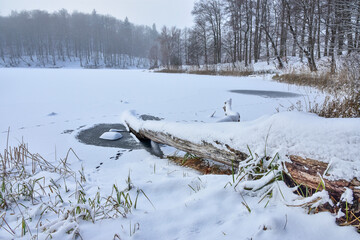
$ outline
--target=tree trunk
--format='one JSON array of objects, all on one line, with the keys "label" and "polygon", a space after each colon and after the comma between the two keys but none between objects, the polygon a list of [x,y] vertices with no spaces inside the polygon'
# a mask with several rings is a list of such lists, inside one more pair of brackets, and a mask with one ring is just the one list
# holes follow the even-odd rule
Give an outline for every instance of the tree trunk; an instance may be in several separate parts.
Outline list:
[{"label": "tree trunk", "polygon": [[280,57],[283,58],[287,56],[286,51],[287,33],[287,24],[285,24],[286,14],[286,4],[285,0],[282,0],[281,3],[281,11],[280,28],[280,32],[281,30],[280,37]]},{"label": "tree trunk", "polygon": [[320,59],[321,57],[321,51],[320,40],[321,24],[321,13],[320,4],[320,0],[317,0],[317,9],[318,13],[317,11],[318,16],[317,21],[317,58]]},{"label": "tree trunk", "polygon": [[[292,33],[294,41],[296,41],[296,43],[301,51],[302,52],[304,53],[307,58],[310,71],[317,71],[316,63],[314,57],[314,44],[315,44],[313,36],[313,25],[314,9],[307,9],[304,5],[304,12],[308,12],[308,14],[304,14],[308,17],[309,17],[308,30],[308,41],[307,45],[308,45],[307,49],[301,44],[297,41],[297,34],[294,29],[291,23],[291,17],[290,19],[291,9],[289,4],[287,1],[287,9],[288,13],[287,15],[289,28],[291,33]],[[302,37],[301,41],[303,41],[303,34]]]},{"label": "tree trunk", "polygon": [[249,10],[249,21],[250,25],[249,28],[250,32],[249,33],[249,52],[248,50],[249,63],[251,66],[252,62],[252,38],[253,34],[252,30],[253,28],[252,21],[253,23],[252,18],[252,1],[250,1]]},{"label": "tree trunk", "polygon": [[[302,23],[301,39],[301,46],[304,46],[305,44],[305,35],[306,23],[305,12],[304,15]],[[299,57],[300,57],[302,63],[303,59],[304,51],[301,50],[299,53]]]},{"label": "tree trunk", "polygon": [[337,30],[337,36],[338,46],[337,55],[342,55],[343,48],[344,44],[344,30],[345,28],[343,20],[344,8],[342,0],[335,0],[335,14]]},{"label": "tree trunk", "polygon": [[354,48],[359,52],[360,52],[360,31],[359,33],[360,29],[360,1],[357,6],[357,10],[358,10],[357,12],[355,32],[354,44]]},{"label": "tree trunk", "polygon": [[[294,57],[296,56],[297,44],[296,46],[296,41],[294,38],[292,48],[292,56]],[[295,35],[297,35],[298,31],[297,17],[296,19],[295,17],[295,23],[294,21],[295,27]]]},{"label": "tree trunk", "polygon": [[317,69],[314,54],[315,40],[313,34],[313,30],[316,29],[316,23],[314,26],[314,14],[315,2],[311,2],[313,3],[309,6],[311,8],[309,9],[308,10],[308,15],[309,20],[308,29],[308,50],[309,54],[306,54],[308,59],[308,64],[311,72],[316,71],[317,71]]},{"label": "tree trunk", "polygon": [[270,43],[271,43],[275,54],[279,64],[279,69],[282,69],[284,66],[282,61],[281,58],[278,53],[277,48],[271,36],[266,28],[267,27],[263,28],[267,36],[270,41]]},{"label": "tree trunk", "polygon": [[[336,24],[336,20],[333,19],[331,22],[332,22],[331,27],[331,36],[330,41],[329,54],[331,57],[331,68],[330,70],[332,74],[334,74],[336,69],[335,54],[335,45],[337,29]],[[333,1],[332,3],[332,7],[334,10],[335,5]]]},{"label": "tree trunk", "polygon": [[258,62],[259,56],[259,47],[261,39],[259,37],[259,32],[260,14],[260,0],[257,0],[256,7],[255,20],[255,24],[254,41],[254,61],[255,63]]},{"label": "tree trunk", "polygon": [[330,33],[329,28],[330,22],[331,6],[331,0],[328,0],[327,7],[327,14],[325,22],[325,29],[326,27],[325,33],[325,37],[324,42],[325,40],[324,52],[324,56],[328,56],[328,45]]}]

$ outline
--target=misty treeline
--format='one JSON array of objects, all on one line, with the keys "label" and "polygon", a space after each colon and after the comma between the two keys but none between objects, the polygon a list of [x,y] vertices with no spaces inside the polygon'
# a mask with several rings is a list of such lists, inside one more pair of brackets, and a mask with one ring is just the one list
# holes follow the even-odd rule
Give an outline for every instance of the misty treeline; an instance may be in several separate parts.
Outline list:
[{"label": "misty treeline", "polygon": [[183,64],[194,65],[243,62],[245,66],[257,61],[275,59],[279,67],[283,67],[289,56],[296,56],[303,60],[307,61],[310,71],[317,71],[316,59],[323,57],[329,57],[332,72],[334,70],[336,56],[360,52],[360,0],[197,0],[192,11],[195,21],[193,28],[181,30],[175,27],[169,28],[163,27],[159,36],[160,50],[160,57],[163,64],[169,68]]},{"label": "misty treeline", "polygon": [[151,47],[157,46],[158,33],[154,24],[152,28],[147,26],[138,26],[129,22],[127,18],[123,21],[107,15],[98,15],[95,10],[90,14],[86,14],[78,12],[74,12],[70,14],[65,10],[61,10],[53,13],[49,13],[45,11],[34,10],[32,11],[12,12],[8,17],[0,17],[0,57],[4,63],[6,62],[11,66],[17,66],[25,62],[30,66],[37,64],[41,66],[56,65],[58,61],[69,62],[71,61],[78,62],[84,67],[97,67],[101,65],[108,67],[126,67],[130,65],[136,66],[136,61],[147,58]]}]

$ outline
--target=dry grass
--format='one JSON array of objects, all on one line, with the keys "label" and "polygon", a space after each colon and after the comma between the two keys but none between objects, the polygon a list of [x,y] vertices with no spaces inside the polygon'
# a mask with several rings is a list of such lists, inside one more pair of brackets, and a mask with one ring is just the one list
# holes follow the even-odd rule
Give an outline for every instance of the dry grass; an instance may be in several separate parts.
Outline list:
[{"label": "dry grass", "polygon": [[162,70],[157,70],[154,72],[163,73],[186,73],[191,74],[202,75],[217,76],[215,75],[222,76],[246,76],[255,75],[268,74],[272,74],[273,72],[274,71],[268,70],[260,71],[242,70],[244,71],[232,70],[222,70],[218,71],[213,69],[206,69],[208,70],[202,69],[192,69],[188,70],[176,69],[160,69]]},{"label": "dry grass", "polygon": [[[353,118],[360,117],[360,56],[354,55],[356,56],[349,56],[343,59],[338,71],[334,74],[326,73],[318,74],[320,73],[301,73],[293,71],[289,73],[280,75],[276,75],[272,78],[277,81],[303,86],[310,86],[319,89],[329,95],[322,104],[313,104],[309,103],[306,110],[317,114],[320,116],[330,118]],[[302,106],[293,106],[292,109],[304,108]]]},{"label": "dry grass", "polygon": [[224,76],[247,76],[256,74],[255,71],[219,71],[219,75]]},{"label": "dry grass", "polygon": [[322,90],[329,89],[331,89],[331,85],[333,85],[335,81],[334,80],[334,76],[330,74],[323,74],[319,75],[310,73],[301,73],[291,72],[293,73],[288,73],[280,75],[277,74],[273,76],[273,79],[279,82],[283,82],[296,85],[303,86],[308,86],[315,87]]},{"label": "dry grass", "polygon": [[185,70],[177,69],[163,69],[159,70],[155,70],[155,72],[160,73],[186,73],[186,72]]},{"label": "dry grass", "polygon": [[232,171],[229,166],[224,166],[216,164],[211,164],[207,161],[198,157],[191,155],[186,155],[185,157],[173,156],[167,156],[168,159],[172,161],[181,166],[188,167],[194,169],[203,174],[228,175],[232,175]]},{"label": "dry grass", "polygon": [[272,70],[261,70],[255,71],[245,70],[243,71],[220,71],[218,75],[227,76],[242,76],[259,75],[272,74],[275,72]]},{"label": "dry grass", "polygon": [[214,70],[191,70],[186,73],[192,74],[203,75],[218,75],[216,71]]},{"label": "dry grass", "polygon": [[312,109],[309,111],[315,113],[320,116],[328,118],[355,118],[360,117],[360,93],[358,92],[353,92],[350,96],[346,96],[342,98],[336,98],[331,100],[327,97],[322,105],[318,106],[315,106],[317,107]]},{"label": "dry grass", "polygon": [[[77,171],[70,168],[69,159],[71,154],[79,159],[75,152],[70,148],[65,157],[53,162],[48,161],[38,154],[31,153],[24,142],[15,147],[11,147],[7,145],[0,157],[0,228],[9,233],[9,239],[17,236],[21,236],[27,239],[36,239],[46,236],[46,239],[58,239],[63,237],[62,233],[67,233],[73,239],[82,239],[80,235],[80,223],[86,221],[94,223],[103,219],[126,218],[129,213],[136,208],[138,197],[143,196],[152,204],[150,200],[142,190],[134,186],[129,175],[126,181],[127,187],[121,191],[114,183],[111,195],[102,196],[99,188],[95,195],[88,192],[89,187],[83,169]],[[11,215],[19,215],[15,222]],[[36,208],[39,210],[34,212],[31,208]]]}]

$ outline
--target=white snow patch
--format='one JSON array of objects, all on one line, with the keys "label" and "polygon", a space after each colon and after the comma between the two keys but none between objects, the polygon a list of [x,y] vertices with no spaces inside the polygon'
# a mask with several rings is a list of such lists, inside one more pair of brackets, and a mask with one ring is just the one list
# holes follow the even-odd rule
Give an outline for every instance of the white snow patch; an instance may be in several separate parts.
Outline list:
[{"label": "white snow patch", "polygon": [[117,140],[123,137],[122,134],[121,134],[118,132],[107,132],[103,133],[99,138],[101,139],[108,140]]}]

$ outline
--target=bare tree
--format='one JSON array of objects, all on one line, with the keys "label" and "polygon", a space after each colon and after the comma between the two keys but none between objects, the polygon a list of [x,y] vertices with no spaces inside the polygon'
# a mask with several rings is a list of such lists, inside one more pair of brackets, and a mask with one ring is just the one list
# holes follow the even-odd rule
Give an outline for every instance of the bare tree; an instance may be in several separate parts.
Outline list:
[{"label": "bare tree", "polygon": [[204,22],[208,25],[211,32],[213,47],[213,63],[221,63],[222,51],[221,53],[222,47],[222,31],[223,9],[223,3],[219,0],[201,0],[195,3],[192,13],[198,20],[206,21]]}]

